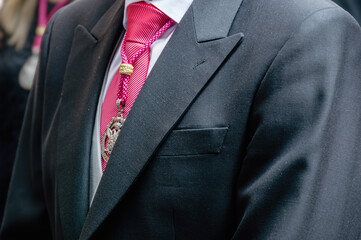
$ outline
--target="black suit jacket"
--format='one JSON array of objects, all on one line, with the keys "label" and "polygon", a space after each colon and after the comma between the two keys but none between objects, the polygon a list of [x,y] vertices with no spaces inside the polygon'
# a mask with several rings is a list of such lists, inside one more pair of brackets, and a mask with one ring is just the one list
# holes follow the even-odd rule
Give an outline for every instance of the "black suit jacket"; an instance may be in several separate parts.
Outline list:
[{"label": "black suit jacket", "polygon": [[360,237],[361,208],[360,196],[361,186],[360,164],[361,114],[361,29],[353,18],[334,4],[323,0],[195,0],[177,28],[155,65],[134,104],[115,146],[92,204],[89,210],[89,166],[92,134],[97,102],[110,57],[122,32],[123,1],[118,0],[80,0],[62,10],[53,18],[45,34],[35,88],[31,94],[1,231],[1,239],[19,239],[32,236],[50,239],[321,239],[356,239]]}]

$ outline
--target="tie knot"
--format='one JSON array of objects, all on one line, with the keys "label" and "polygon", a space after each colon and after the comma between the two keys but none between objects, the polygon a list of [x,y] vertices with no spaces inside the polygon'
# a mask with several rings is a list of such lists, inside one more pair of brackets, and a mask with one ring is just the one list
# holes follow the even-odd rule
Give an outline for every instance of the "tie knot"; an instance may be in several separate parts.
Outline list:
[{"label": "tie knot", "polygon": [[136,42],[144,44],[150,40],[160,28],[168,22],[170,18],[157,8],[153,5],[142,2],[139,2],[128,5],[127,33],[125,41],[130,42]]}]

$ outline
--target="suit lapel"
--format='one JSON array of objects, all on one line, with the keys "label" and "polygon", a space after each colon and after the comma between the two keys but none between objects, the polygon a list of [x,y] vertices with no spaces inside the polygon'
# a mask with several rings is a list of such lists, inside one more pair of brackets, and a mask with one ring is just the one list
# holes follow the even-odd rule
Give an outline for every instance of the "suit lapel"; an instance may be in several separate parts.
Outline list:
[{"label": "suit lapel", "polygon": [[89,206],[88,202],[89,186],[89,164],[92,134],[98,98],[103,79],[106,71],[107,65],[117,39],[122,30],[123,1],[116,1],[102,17],[90,33],[83,25],[78,25],[75,31],[71,52],[70,53],[63,84],[60,112],[60,116],[57,170],[57,191],[60,219],[63,235],[65,239],[75,239],[79,237]]},{"label": "suit lapel", "polygon": [[[154,154],[167,135],[180,119],[226,58],[239,43],[242,38],[243,34],[241,33],[227,37],[229,29],[213,31],[214,35],[205,30],[196,31],[205,26],[195,24],[194,19],[201,19],[198,10],[190,8],[176,29],[172,37],[163,51],[152,71],[149,75],[128,116],[125,124],[119,136],[95,196],[84,225],[80,239],[88,239],[92,235],[113,209],[122,199]],[[202,16],[210,19],[212,15],[206,16],[203,12]],[[201,44],[198,40],[203,40]],[[238,10],[237,6],[234,13]]]},{"label": "suit lapel", "polygon": [[193,5],[194,13],[194,20],[196,28],[197,38],[198,42],[203,42],[208,41],[212,39],[219,39],[227,37],[235,16],[238,11],[243,0],[194,0]]}]

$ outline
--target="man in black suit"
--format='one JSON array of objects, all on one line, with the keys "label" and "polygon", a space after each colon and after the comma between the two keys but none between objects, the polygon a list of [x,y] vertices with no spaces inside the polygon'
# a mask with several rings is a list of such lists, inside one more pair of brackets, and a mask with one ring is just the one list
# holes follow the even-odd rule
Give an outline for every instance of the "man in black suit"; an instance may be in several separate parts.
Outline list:
[{"label": "man in black suit", "polygon": [[323,239],[356,239],[360,238],[361,206],[360,198],[361,182],[360,146],[361,132],[361,67],[361,29],[354,19],[333,3],[322,0],[194,0],[180,21],[151,71],[136,100],[119,135],[99,185],[94,191],[93,183],[95,178],[92,141],[103,81],[108,74],[112,53],[118,50],[124,31],[122,27],[124,2],[120,0],[80,0],[56,14],[49,25],[44,38],[39,68],[35,87],[31,94],[0,235],[0,239],[20,239],[33,236],[42,239]]}]

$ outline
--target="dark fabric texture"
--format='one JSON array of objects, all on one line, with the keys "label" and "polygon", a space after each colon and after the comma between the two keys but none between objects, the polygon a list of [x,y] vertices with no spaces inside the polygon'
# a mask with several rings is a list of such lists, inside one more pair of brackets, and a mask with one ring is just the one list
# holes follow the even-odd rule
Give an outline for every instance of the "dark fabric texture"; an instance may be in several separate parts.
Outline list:
[{"label": "dark fabric texture", "polygon": [[[89,166],[92,134],[97,104],[102,84],[114,47],[124,30],[122,26],[123,1],[115,0],[80,0],[58,12],[46,31],[35,87],[31,93],[0,234],[0,239],[20,239],[32,236],[43,239],[231,239],[328,239],[356,239],[360,238],[361,206],[360,198],[361,186],[360,142],[361,136],[361,67],[361,29],[355,20],[343,10],[331,2],[322,0],[247,0],[239,1],[195,0],[175,31],[144,84],[119,136],[91,206],[89,204]],[[220,26],[214,17],[223,18]]]},{"label": "dark fabric texture", "polygon": [[361,23],[361,1],[359,0],[332,0],[347,11],[357,20],[360,25]]},{"label": "dark fabric texture", "polygon": [[[20,133],[29,92],[20,87],[19,82],[19,72],[26,61],[31,55],[32,46],[35,35],[35,31],[37,24],[37,12],[36,12],[31,25],[24,48],[20,51],[15,51],[14,47],[7,45],[8,36],[5,35],[1,45],[3,46],[0,50],[0,113],[2,113],[0,116],[0,169],[0,222],[1,222],[9,184],[16,151],[18,144]],[[51,3],[48,3],[48,13],[54,8],[55,4]]]},{"label": "dark fabric texture", "polygon": [[13,47],[6,44],[9,37],[5,35],[1,45],[3,46],[0,50],[0,131],[0,210],[0,222],[1,222],[9,184],[16,151],[24,114],[29,91],[22,89],[19,84],[19,73],[24,63],[31,55],[31,50],[37,22],[35,17],[24,47],[21,51],[17,52]]}]

